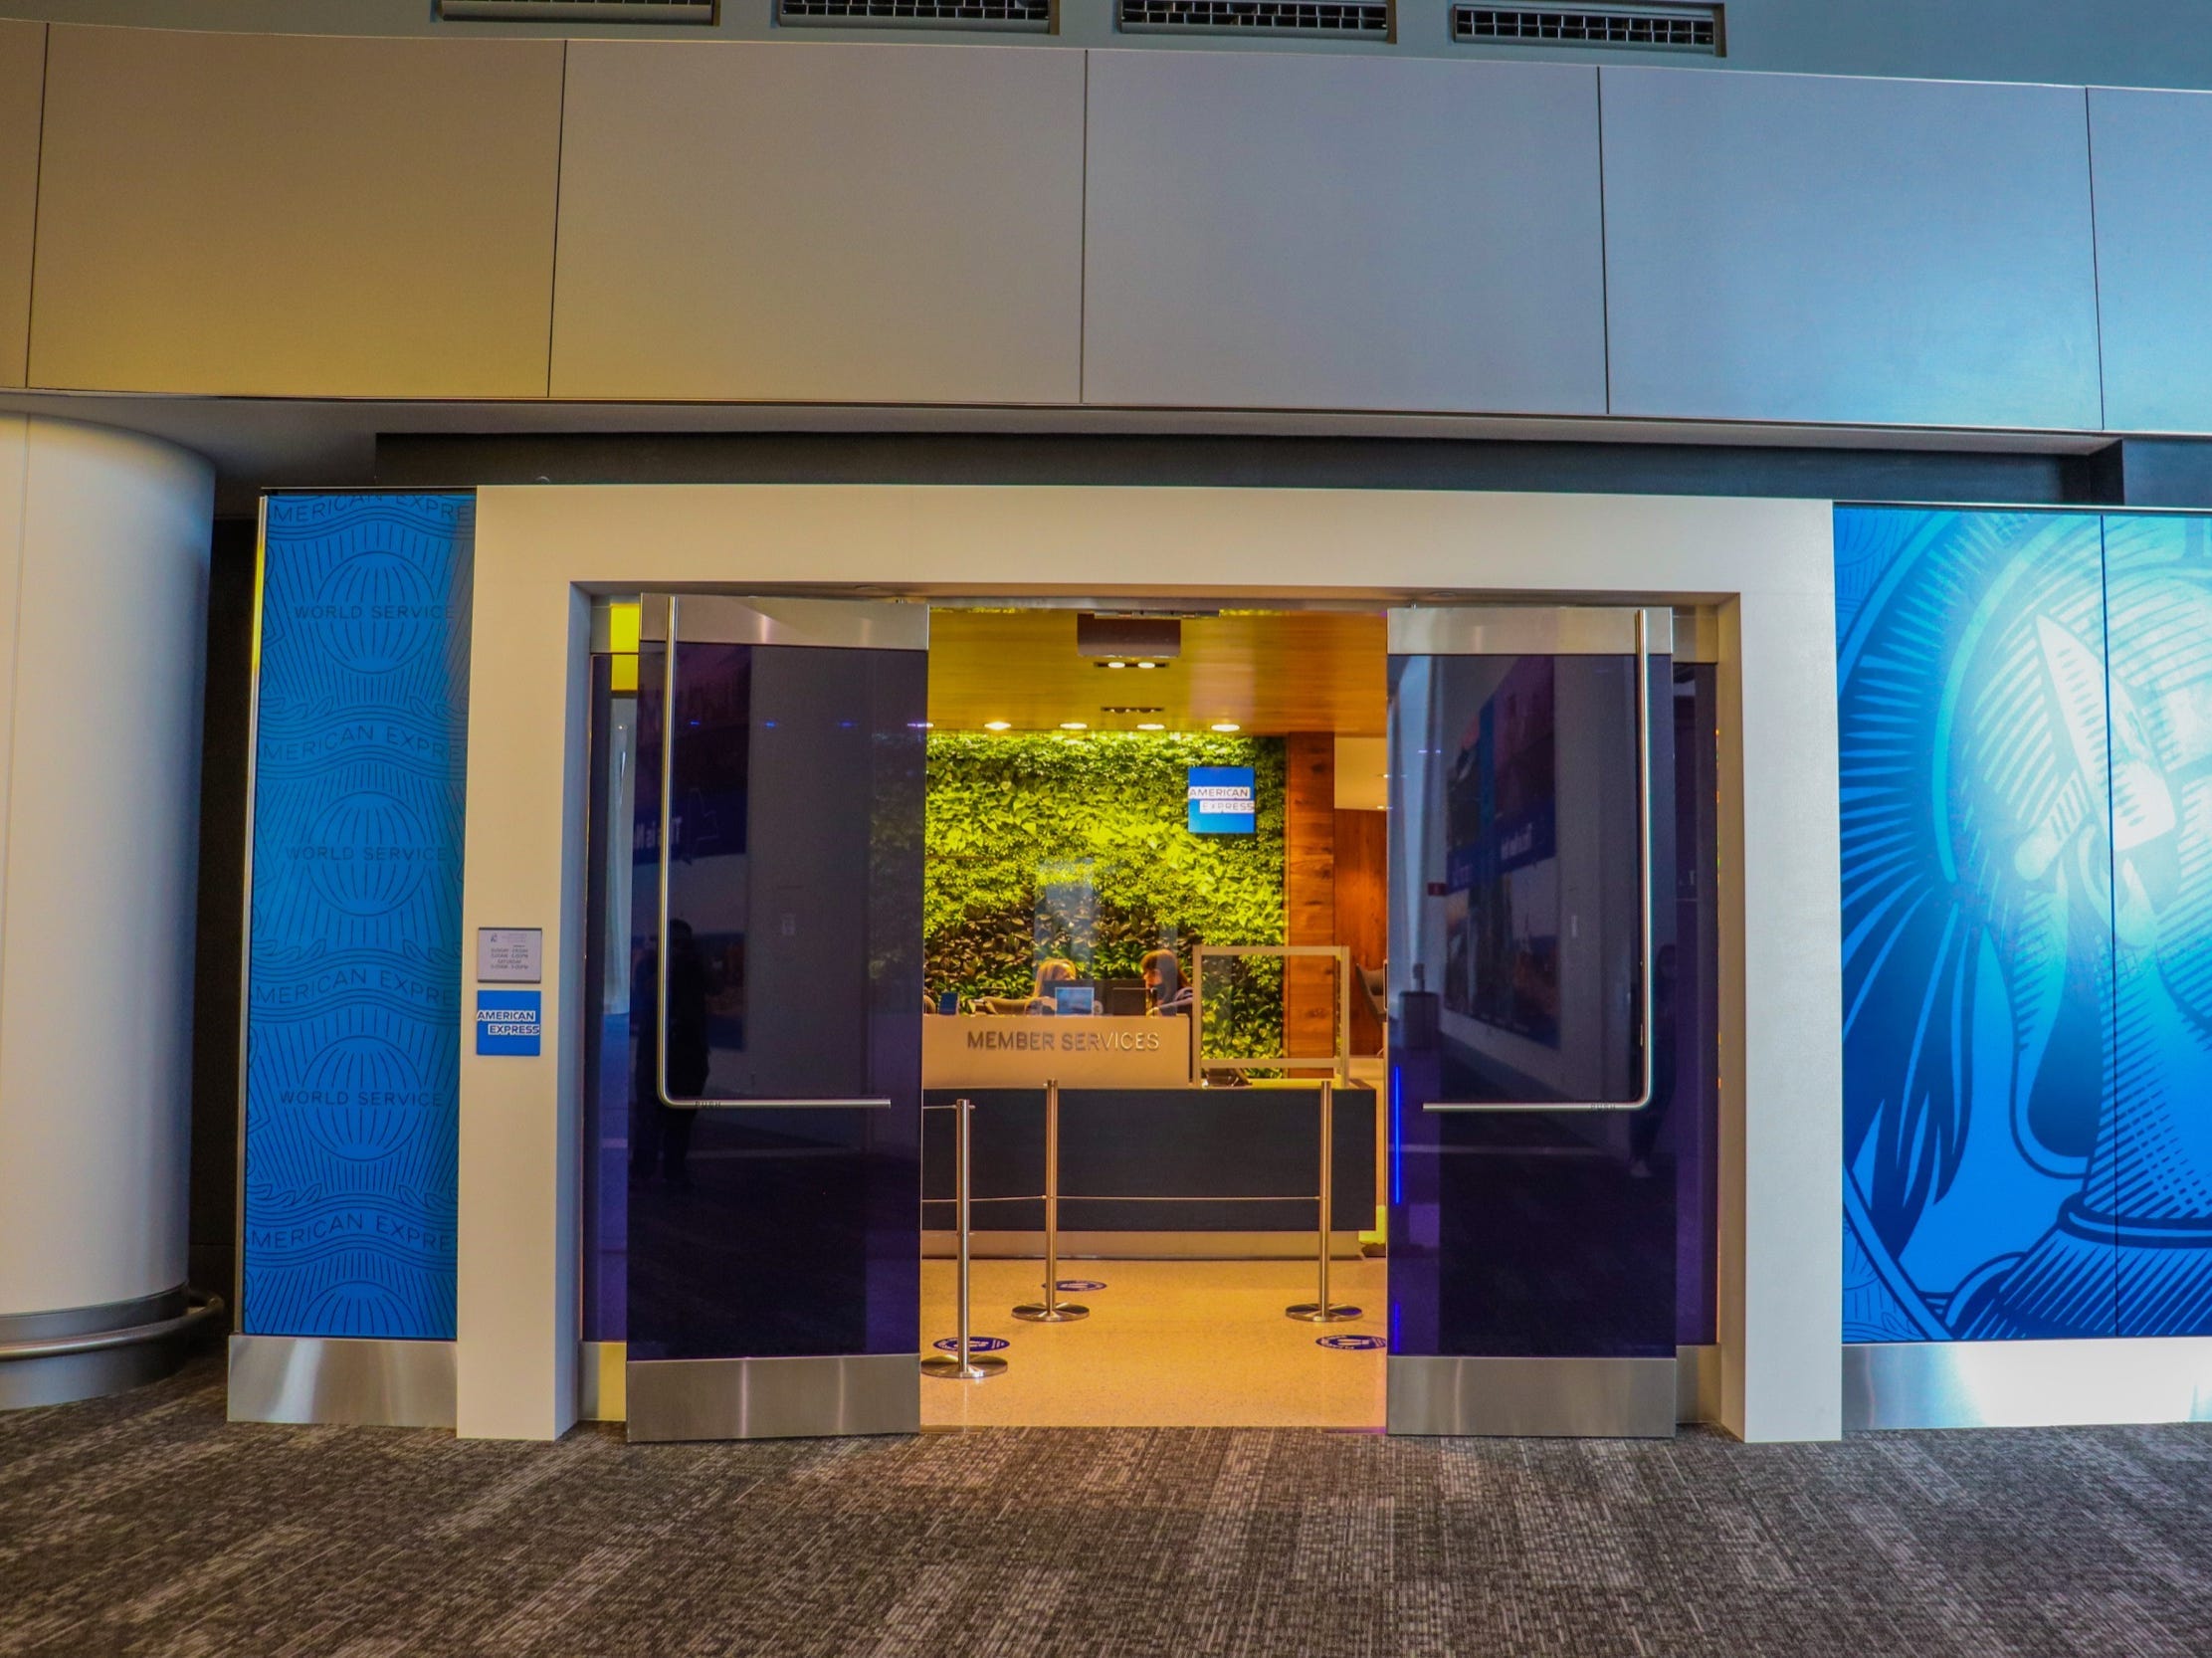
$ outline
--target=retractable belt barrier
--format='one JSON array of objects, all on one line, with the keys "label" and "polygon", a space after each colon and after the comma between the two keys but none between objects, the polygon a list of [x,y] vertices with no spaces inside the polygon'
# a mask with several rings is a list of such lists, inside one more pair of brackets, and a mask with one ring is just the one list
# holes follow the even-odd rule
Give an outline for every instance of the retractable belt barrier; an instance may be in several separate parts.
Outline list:
[{"label": "retractable belt barrier", "polygon": [[923,1374],[949,1379],[982,1380],[1004,1372],[1008,1368],[1005,1357],[972,1351],[971,1315],[971,1238],[970,1215],[972,1100],[962,1097],[947,1108],[955,1112],[955,1181],[956,1185],[958,1342],[956,1353],[934,1354],[920,1360]]},{"label": "retractable belt barrier", "polygon": [[[1044,1299],[1014,1307],[1011,1316],[1035,1324],[1073,1323],[1089,1317],[1089,1308],[1059,1300],[1060,1087],[1055,1079],[1044,1085],[1046,1111],[1045,1191],[1041,1194],[996,1194],[980,1198],[972,1193],[972,1100],[965,1098],[923,1109],[955,1113],[955,1193],[957,1248],[958,1351],[923,1358],[922,1371],[933,1376],[977,1380],[1004,1372],[1007,1359],[971,1350],[971,1205],[975,1202],[1044,1202]],[[1249,1198],[1253,1201],[1314,1200],[1317,1204],[1317,1294],[1315,1300],[1286,1307],[1286,1317],[1309,1323],[1349,1322],[1363,1316],[1360,1308],[1331,1301],[1330,1289],[1334,1080],[1326,1077],[1318,1081],[1318,1191]],[[1090,1201],[1163,1201],[1082,1193]]]},{"label": "retractable belt barrier", "polygon": [[1330,1323],[1357,1320],[1363,1310],[1330,1301],[1330,1214],[1333,1177],[1333,1081],[1325,1078],[1320,1081],[1318,1093],[1319,1138],[1318,1248],[1317,1254],[1318,1274],[1317,1299],[1313,1302],[1295,1304],[1285,1309],[1287,1317],[1310,1323]]},{"label": "retractable belt barrier", "polygon": [[1048,1080],[1045,1086],[1046,1104],[1046,1182],[1044,1227],[1045,1249],[1044,1301],[1024,1304],[1011,1309],[1014,1317],[1028,1322],[1049,1324],[1073,1322],[1089,1317],[1089,1308],[1059,1301],[1058,1240],[1060,1181],[1060,1089],[1056,1080]]}]

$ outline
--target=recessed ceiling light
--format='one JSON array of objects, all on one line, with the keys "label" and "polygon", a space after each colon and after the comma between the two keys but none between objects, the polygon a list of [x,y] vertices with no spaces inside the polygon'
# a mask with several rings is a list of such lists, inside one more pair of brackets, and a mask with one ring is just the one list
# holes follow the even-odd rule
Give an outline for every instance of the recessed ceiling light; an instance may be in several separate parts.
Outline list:
[{"label": "recessed ceiling light", "polygon": [[1136,728],[1142,731],[1160,731],[1165,729],[1165,725],[1155,722],[1146,722],[1138,725]]},{"label": "recessed ceiling light", "polygon": [[1134,665],[1138,668],[1144,670],[1151,670],[1156,668],[1158,664],[1152,661],[1146,660],[1140,660]]},{"label": "recessed ceiling light", "polygon": [[1232,733],[1240,730],[1241,726],[1236,722],[1216,722],[1209,726],[1212,731],[1219,733]]},{"label": "recessed ceiling light", "polygon": [[1003,720],[985,722],[984,728],[991,731],[1004,731],[1011,728],[1011,723]]},{"label": "recessed ceiling light", "polygon": [[1062,722],[1061,729],[1073,731],[1081,731],[1087,729],[1087,724],[1083,722]]},{"label": "recessed ceiling light", "polygon": [[1118,660],[1110,660],[1104,665],[1109,669],[1126,669],[1127,663]]}]

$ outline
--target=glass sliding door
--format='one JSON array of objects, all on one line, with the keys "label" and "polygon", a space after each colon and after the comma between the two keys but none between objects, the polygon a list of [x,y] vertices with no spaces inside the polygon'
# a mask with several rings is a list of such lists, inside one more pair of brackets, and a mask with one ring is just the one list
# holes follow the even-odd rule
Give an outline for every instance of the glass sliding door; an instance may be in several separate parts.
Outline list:
[{"label": "glass sliding door", "polygon": [[626,1396],[631,1439],[722,1438],[917,1430],[922,849],[926,676],[926,607],[842,601],[647,595],[641,620],[632,910]]},{"label": "glass sliding door", "polygon": [[1388,1425],[1395,1432],[1637,1435],[1671,1434],[1676,1414],[1677,1183],[1660,1137],[1675,1099],[1679,964],[1676,940],[1672,620],[1669,610],[1431,608],[1390,613],[1390,1336]]}]

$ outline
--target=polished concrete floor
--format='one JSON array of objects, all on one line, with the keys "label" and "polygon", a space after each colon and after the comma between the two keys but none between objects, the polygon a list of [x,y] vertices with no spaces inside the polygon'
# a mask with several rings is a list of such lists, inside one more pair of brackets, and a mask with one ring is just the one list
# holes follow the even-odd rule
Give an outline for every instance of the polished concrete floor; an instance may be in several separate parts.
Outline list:
[{"label": "polished concrete floor", "polygon": [[[1350,1336],[1376,1342],[1385,1334],[1385,1262],[1361,1259],[1332,1262],[1331,1300],[1361,1308],[1361,1319],[1325,1326],[1292,1321],[1283,1309],[1316,1298],[1316,1265],[1310,1261],[1062,1261],[1061,1282],[1103,1282],[1104,1289],[1064,1292],[1064,1299],[1090,1308],[1090,1318],[1070,1324],[1042,1325],[1014,1319],[1009,1309],[1041,1296],[1041,1261],[978,1260],[972,1270],[972,1334],[1005,1341],[1006,1372],[984,1381],[924,1378],[921,1396],[924,1426],[1118,1427],[1207,1427],[1380,1429],[1384,1410],[1384,1351],[1361,1344],[1320,1345]],[[923,1263],[922,1325],[925,1347],[953,1337],[957,1330],[954,1263],[932,1259]]]}]

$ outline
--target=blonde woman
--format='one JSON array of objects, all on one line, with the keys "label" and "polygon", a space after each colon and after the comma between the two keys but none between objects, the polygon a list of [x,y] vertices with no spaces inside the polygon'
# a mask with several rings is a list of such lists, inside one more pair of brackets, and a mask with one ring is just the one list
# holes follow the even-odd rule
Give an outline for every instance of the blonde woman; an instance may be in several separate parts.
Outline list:
[{"label": "blonde woman", "polygon": [[1046,958],[1037,965],[1033,993],[1027,1008],[1030,1013],[1052,1014],[1058,1011],[1055,987],[1077,983],[1079,975],[1075,964],[1068,959],[1056,956]]}]

